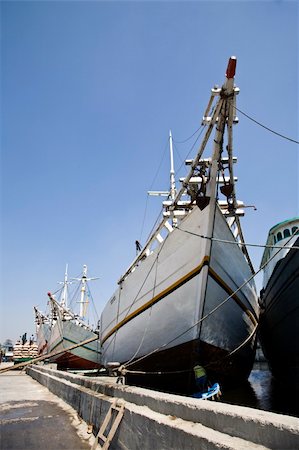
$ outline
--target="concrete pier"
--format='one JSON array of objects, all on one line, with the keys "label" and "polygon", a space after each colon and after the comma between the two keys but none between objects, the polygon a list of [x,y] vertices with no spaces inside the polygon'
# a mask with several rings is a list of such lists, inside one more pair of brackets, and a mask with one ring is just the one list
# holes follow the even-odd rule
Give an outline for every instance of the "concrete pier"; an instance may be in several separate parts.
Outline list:
[{"label": "concrete pier", "polygon": [[90,378],[49,369],[44,366],[32,366],[27,369],[27,373],[73,407],[86,422],[93,425],[93,433],[97,433],[111,405],[114,401],[125,406],[125,412],[123,418],[111,443],[110,449],[126,449],[133,450],[141,449],[160,450],[164,449],[191,450],[232,449],[236,450],[257,449],[276,449],[283,450],[299,448],[299,419],[269,412],[217,402],[206,401],[129,386],[117,385],[113,378]]},{"label": "concrete pier", "polygon": [[40,450],[44,448],[48,450],[89,450],[94,439],[87,431],[87,426],[78,416],[76,411],[68,404],[56,396],[49,392],[49,390],[33,379],[24,372],[16,371],[11,371],[0,375],[0,450]]}]

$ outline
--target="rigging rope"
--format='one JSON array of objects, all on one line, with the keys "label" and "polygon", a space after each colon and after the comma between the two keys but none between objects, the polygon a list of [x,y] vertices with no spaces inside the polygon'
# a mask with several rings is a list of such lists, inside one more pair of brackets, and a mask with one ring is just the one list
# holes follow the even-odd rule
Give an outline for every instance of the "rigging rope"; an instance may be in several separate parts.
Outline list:
[{"label": "rigging rope", "polygon": [[[136,356],[141,348],[147,331],[149,326],[152,312],[152,309],[153,305],[151,305],[147,322],[147,324],[144,330],[143,336],[137,349],[134,354],[127,363],[128,364],[132,361],[133,361]],[[155,275],[153,292],[152,296],[154,299],[156,286],[157,276],[158,263],[158,259],[160,252],[160,251],[159,251],[156,258],[155,257],[156,266]]]},{"label": "rigging rope", "polygon": [[[177,229],[188,234],[190,234],[200,238],[219,242],[224,243],[236,245],[248,246],[264,248],[277,249],[292,249],[299,250],[299,246],[286,246],[268,245],[254,244],[250,243],[246,243],[234,241],[225,240],[206,236],[205,235],[201,235],[187,230],[184,230],[179,227],[177,227]],[[293,234],[292,238],[295,235]]]},{"label": "rigging rope", "polygon": [[189,140],[203,127],[205,126],[201,124],[199,128],[196,130],[195,131],[192,135],[185,139],[186,140],[178,141],[173,139],[173,142],[180,144],[186,143]]},{"label": "rigging rope", "polygon": [[[135,299],[134,297],[133,301],[127,310],[127,311],[123,319],[121,320],[125,320],[132,308],[138,298],[138,296],[141,291],[151,272],[155,264],[158,259],[160,253],[164,245],[165,241],[166,240],[164,240],[161,245],[159,250],[144,280],[136,294]],[[103,354],[107,351],[112,343],[113,342],[115,341],[118,330],[116,330],[113,338],[103,352]],[[120,301],[120,295],[118,301],[119,303]],[[154,288],[155,290],[155,285]]]},{"label": "rigging rope", "polygon": [[[205,128],[205,126],[200,127],[199,130],[201,127],[201,130],[193,144],[186,156],[185,159],[186,160],[190,154],[191,152],[194,148],[196,144],[203,132]],[[178,173],[184,164],[184,160],[177,171]]]},{"label": "rigging rope", "polygon": [[234,107],[235,109],[249,119],[258,125],[267,130],[280,137],[290,141],[291,142],[298,144],[299,144],[299,141],[295,140],[273,130],[259,122],[235,106]]},{"label": "rigging rope", "polygon": [[167,148],[168,148],[169,139],[167,139],[167,141],[164,147],[163,153],[157,170],[150,187],[149,190],[151,190],[154,184],[159,173],[163,162],[165,158]]},{"label": "rigging rope", "polygon": [[[166,154],[166,152],[168,145],[168,138],[167,141],[164,147],[164,148],[160,162],[158,168],[151,184],[149,190],[151,190],[154,184],[159,173]],[[142,241],[142,236],[144,229],[145,220],[147,212],[148,204],[148,198],[149,194],[147,194],[145,208],[144,212],[143,217],[140,235],[139,241]]]},{"label": "rigging rope", "polygon": [[142,240],[142,237],[144,229],[145,221],[147,213],[148,203],[148,196],[149,198],[148,194],[146,197],[146,201],[143,217],[141,229],[140,233],[139,242],[143,241]]},{"label": "rigging rope", "polygon": [[[190,139],[200,130],[201,130],[192,146],[191,147],[186,156],[185,159],[187,159],[191,152],[194,148],[201,135],[205,128],[205,126],[201,125],[191,136],[184,141],[177,141],[173,140],[173,142],[179,143],[183,143],[188,141]],[[151,190],[159,172],[163,161],[165,156],[167,145],[168,147],[168,139],[164,149],[162,158],[159,165],[158,169],[156,173],[149,189],[150,190]],[[148,206],[148,195],[147,194],[145,209],[143,217],[140,236],[139,241],[142,241],[142,236],[144,228],[145,220],[147,212]],[[155,228],[158,221],[163,210],[163,206],[149,234],[149,237],[153,232],[154,228]],[[176,147],[177,146],[174,146],[181,160],[181,164],[177,172],[179,172],[183,166],[184,162],[181,157]]]},{"label": "rigging rope", "polygon": [[96,307],[91,290],[89,284],[90,283],[86,281],[87,290],[88,296],[91,300],[93,308],[94,317],[95,321],[98,321],[99,319],[99,315],[98,315]]}]

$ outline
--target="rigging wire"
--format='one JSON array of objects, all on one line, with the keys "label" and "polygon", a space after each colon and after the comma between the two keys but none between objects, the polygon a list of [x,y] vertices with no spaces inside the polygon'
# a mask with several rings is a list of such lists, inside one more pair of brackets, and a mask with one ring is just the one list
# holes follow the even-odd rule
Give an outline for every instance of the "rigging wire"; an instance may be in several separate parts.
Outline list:
[{"label": "rigging wire", "polygon": [[73,293],[72,294],[69,304],[69,308],[73,310],[74,310],[76,306],[75,305],[74,303],[76,303],[76,299],[78,295],[78,293],[81,287],[81,283],[78,283],[78,284],[75,289]]},{"label": "rigging wire", "polygon": [[[144,341],[145,336],[147,332],[150,322],[153,306],[154,305],[151,305],[148,318],[147,321],[146,327],[145,327],[142,338],[139,345],[137,349],[133,355],[127,363],[128,364],[132,361],[133,361],[136,356],[140,350]],[[154,299],[156,286],[157,281],[158,261],[158,256],[159,258],[160,251],[159,251],[156,258],[155,257],[156,266],[155,275],[153,292],[152,296]]]},{"label": "rigging wire", "polygon": [[188,234],[190,234],[203,239],[207,239],[213,241],[230,244],[236,245],[249,246],[262,248],[279,249],[292,249],[299,250],[299,246],[284,246],[270,245],[264,244],[266,245],[248,243],[242,242],[232,241],[215,238],[202,235],[186,230],[184,230],[179,227],[177,227],[177,229]]},{"label": "rigging wire", "polygon": [[185,164],[184,163],[184,162],[181,156],[176,144],[173,142],[173,146],[176,152],[176,153],[178,156],[180,160],[181,165]]},{"label": "rigging wire", "polygon": [[[201,130],[192,146],[191,147],[186,156],[185,158],[186,160],[194,148],[202,133],[204,131],[205,125],[201,125],[193,134],[183,141],[177,141],[173,139],[173,143],[184,143],[191,139],[199,130]],[[151,190],[156,180],[158,174],[160,170],[165,157],[166,151],[167,148],[169,143],[169,139],[168,138],[164,148],[163,155],[160,162],[158,169],[154,177],[150,187],[149,190]],[[145,209],[142,224],[140,236],[139,242],[140,241],[142,240],[142,233],[143,235],[145,221],[148,207],[148,199],[149,195],[147,194]],[[174,145],[174,147],[178,155],[181,162],[181,164],[178,169],[177,172],[179,172],[183,166],[184,164],[184,160],[182,160],[181,156],[176,146]],[[148,234],[151,235],[163,210],[163,208],[162,208],[155,223],[152,228],[151,232]]]},{"label": "rigging wire", "polygon": [[149,196],[147,193],[145,207],[143,217],[141,229],[139,238],[139,242],[141,242],[144,229],[145,221],[147,213],[148,205],[148,200]]},{"label": "rigging wire", "polygon": [[201,124],[199,128],[190,136],[184,140],[180,141],[174,140],[173,138],[173,142],[178,143],[176,144],[181,144],[185,143],[193,137],[204,125]]},{"label": "rigging wire", "polygon": [[[205,128],[205,126],[200,127],[199,130],[201,127],[201,130],[193,144],[190,149],[185,158],[185,160],[187,159],[194,148],[196,144],[203,132]],[[184,164],[184,160],[177,171],[178,173]]]},{"label": "rigging wire", "polygon": [[[192,137],[193,137],[195,133],[197,133],[198,130],[202,129],[201,130],[187,154],[185,158],[186,160],[194,148],[198,140],[202,134],[205,127],[206,126],[202,125],[196,130],[196,132],[191,135],[186,141]],[[141,241],[141,237],[143,232],[146,214],[147,212],[148,203],[148,199],[149,195],[147,195],[146,200],[146,204],[143,218],[142,227],[142,228],[139,241]],[[150,237],[153,232],[163,211],[163,207],[162,207],[152,228],[149,234]],[[181,160],[181,164],[179,168],[178,167],[178,172],[180,171],[184,164],[184,162],[181,157],[176,147],[177,146],[174,146]],[[156,174],[150,188],[151,189],[157,176],[157,174]],[[160,164],[159,169],[157,172],[158,173],[161,167],[162,161],[164,160],[164,156],[163,156],[162,160]],[[164,154],[165,156],[165,154],[166,146],[164,150]],[[167,141],[167,146],[168,144],[168,139]],[[174,142],[178,142],[180,141],[176,141]]]},{"label": "rigging wire", "polygon": [[91,300],[92,305],[93,309],[93,318],[96,324],[98,322],[99,318],[99,317],[95,304],[91,290],[89,286],[89,284],[86,280],[87,292],[88,296]]},{"label": "rigging wire", "polygon": [[154,230],[156,227],[161,215],[163,211],[163,207],[162,207],[159,212],[155,222],[152,227],[151,232],[150,230],[149,236],[151,236],[153,234]]},{"label": "rigging wire", "polygon": [[299,141],[295,140],[273,130],[259,122],[241,110],[235,106],[234,107],[235,109],[249,119],[258,125],[276,135],[282,138],[294,143],[299,144]]},{"label": "rigging wire", "polygon": [[[133,301],[128,308],[124,317],[122,320],[125,320],[132,308],[138,298],[138,296],[147,280],[149,276],[153,269],[153,268],[157,261],[160,253],[163,247],[166,240],[166,238],[162,243],[158,252],[154,260],[152,265],[151,265],[147,274],[145,278],[137,292],[135,297],[133,300]],[[107,351],[110,346],[115,339],[117,334],[118,330],[116,330],[113,338],[110,342],[107,347],[104,351],[103,353]],[[154,284],[154,288],[155,290],[155,286]],[[121,299],[117,300],[120,301],[120,300]]]},{"label": "rigging wire", "polygon": [[63,287],[61,287],[57,289],[57,290],[52,293],[52,295],[56,295],[58,292],[60,296],[63,289]]},{"label": "rigging wire", "polygon": [[[166,152],[168,145],[169,140],[167,138],[167,141],[165,145],[159,165],[155,175],[150,186],[149,190],[151,190],[154,184],[159,173],[163,162],[165,158]],[[144,226],[147,213],[148,205],[148,199],[149,195],[147,192],[145,208],[143,218],[142,223],[139,240],[141,242],[144,229]]]},{"label": "rigging wire", "polygon": [[[199,130],[201,130],[192,146],[191,147],[186,156],[185,158],[186,160],[194,148],[202,133],[204,131],[205,125],[201,125],[190,137],[183,141],[176,141],[173,139],[173,143],[184,143],[191,139]],[[151,190],[153,186],[158,174],[160,170],[165,157],[167,147],[168,147],[169,140],[168,139],[165,145],[162,158],[157,171],[152,182],[150,187],[149,190]],[[148,207],[148,199],[149,195],[147,194],[145,209],[142,224],[140,236],[139,241],[143,240],[142,239],[142,233],[143,235],[145,221]],[[178,155],[181,162],[181,165],[180,165],[178,170],[176,171],[179,172],[180,171],[184,164],[184,160],[182,160],[181,156],[176,146],[174,145],[174,147]],[[162,208],[149,234],[149,236],[151,235],[158,221],[163,210],[163,208]]]},{"label": "rigging wire", "polygon": [[164,147],[163,153],[157,170],[150,187],[149,190],[151,190],[154,184],[159,173],[163,162],[165,158],[166,152],[168,148],[169,139],[167,139],[167,141]]}]

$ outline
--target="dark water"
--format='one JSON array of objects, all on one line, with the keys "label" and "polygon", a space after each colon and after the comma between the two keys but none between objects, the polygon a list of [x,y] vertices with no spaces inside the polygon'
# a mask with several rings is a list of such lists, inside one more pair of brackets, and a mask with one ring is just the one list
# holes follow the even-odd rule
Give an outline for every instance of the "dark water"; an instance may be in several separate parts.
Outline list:
[{"label": "dark water", "polygon": [[252,370],[249,378],[247,382],[236,388],[229,388],[222,393],[221,401],[228,403],[235,404],[268,411],[299,417],[299,393],[292,390],[291,386],[285,386],[278,383],[272,376],[270,370]]}]

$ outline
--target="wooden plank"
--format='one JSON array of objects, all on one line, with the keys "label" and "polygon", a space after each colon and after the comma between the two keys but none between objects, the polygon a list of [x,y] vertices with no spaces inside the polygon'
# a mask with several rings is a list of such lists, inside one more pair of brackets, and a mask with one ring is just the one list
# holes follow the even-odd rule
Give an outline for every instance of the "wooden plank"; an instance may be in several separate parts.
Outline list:
[{"label": "wooden plank", "polygon": [[[95,450],[99,448],[103,450],[107,450],[108,449],[113,438],[122,419],[124,412],[124,405],[117,406],[115,400],[111,405],[100,428],[98,433],[95,438],[95,440],[91,449],[91,450]],[[106,429],[111,419],[112,415],[112,410],[118,411],[115,417],[107,436],[104,435]],[[104,443],[103,447],[99,442],[100,438]]]},{"label": "wooden plank", "polygon": [[122,405],[118,410],[117,415],[113,424],[107,437],[107,439],[103,447],[102,448],[103,450],[107,450],[108,449],[113,438],[122,419],[124,412],[124,405]]}]

